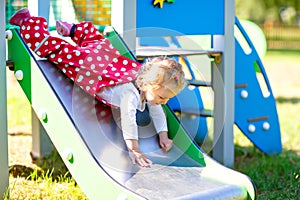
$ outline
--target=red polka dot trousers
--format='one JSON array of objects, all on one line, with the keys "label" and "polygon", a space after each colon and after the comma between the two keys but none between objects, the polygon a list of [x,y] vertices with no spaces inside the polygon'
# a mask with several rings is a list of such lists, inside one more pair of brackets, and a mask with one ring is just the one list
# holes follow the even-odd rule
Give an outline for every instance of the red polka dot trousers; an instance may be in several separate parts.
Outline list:
[{"label": "red polka dot trousers", "polygon": [[129,59],[121,55],[111,44],[108,39],[104,38],[103,36],[91,22],[83,22],[76,24],[74,36],[71,38],[74,44],[68,42],[62,38],[51,36],[48,30],[48,26],[46,20],[41,17],[32,17],[23,22],[20,28],[21,35],[28,47],[32,50],[39,56],[47,59],[52,62],[68,77],[84,90],[93,96],[101,100],[95,93],[99,91],[102,87],[111,86],[133,81],[135,79],[141,64],[135,61]]}]

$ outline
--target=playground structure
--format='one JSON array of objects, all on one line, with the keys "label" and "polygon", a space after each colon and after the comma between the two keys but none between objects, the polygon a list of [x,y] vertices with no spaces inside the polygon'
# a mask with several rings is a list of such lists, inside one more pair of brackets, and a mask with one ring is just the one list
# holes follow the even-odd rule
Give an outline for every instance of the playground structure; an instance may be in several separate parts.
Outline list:
[{"label": "playground structure", "polygon": [[[268,155],[280,153],[282,149],[279,123],[275,101],[268,78],[256,49],[239,21],[234,15],[234,8],[231,8],[234,3],[216,0],[214,1],[189,1],[189,3],[168,1],[154,1],[153,6],[147,3],[141,4],[129,1],[123,4],[124,10],[120,9],[116,6],[112,6],[112,25],[123,37],[129,47],[134,50],[138,59],[162,55],[172,56],[182,58],[189,67],[188,61],[191,56],[205,54],[213,60],[211,67],[211,83],[200,81],[192,75],[189,80],[191,85],[198,87],[210,85],[214,90],[213,123],[213,158],[229,167],[233,164],[233,125],[235,124],[250,140],[257,148]],[[211,115],[203,108],[199,91],[194,89],[187,96],[183,96],[180,101],[181,107],[176,103],[170,101],[169,105],[184,114],[189,114],[194,117]],[[177,38],[183,35],[209,35],[211,45],[209,51],[201,48],[196,50],[182,49]],[[203,127],[204,122],[200,120],[194,122],[194,127]],[[125,16],[135,16],[126,18],[126,20],[118,20],[121,14]],[[191,98],[198,99],[198,104],[191,103]],[[178,17],[179,13],[186,10],[190,12],[182,14]],[[203,20],[193,21],[195,17]],[[191,133],[196,139],[198,134]],[[112,1],[112,5],[121,3]],[[139,38],[139,46],[137,43],[135,38]],[[189,127],[192,120],[187,120]],[[215,12],[211,13],[212,5]],[[201,135],[197,138],[205,138]],[[194,65],[199,68],[198,64]]]},{"label": "playground structure", "polygon": [[[70,102],[70,96],[63,98],[61,94],[69,93],[65,89],[51,84],[59,77],[59,72],[54,72],[58,77],[51,75],[50,70],[55,71],[54,67],[34,57],[21,41],[16,30],[13,30],[13,44],[9,41],[11,48],[23,49],[28,61],[27,71],[32,79],[25,81],[28,76],[19,81],[43,126],[37,125],[37,129],[46,130],[55,146],[78,183],[83,190],[90,198],[107,196],[116,198],[124,195],[129,199],[143,198],[140,196],[149,197],[144,193],[132,193],[132,190],[138,190],[148,185],[140,186],[135,182],[144,177],[143,170],[135,169],[134,176],[128,170],[131,166],[125,158],[126,150],[118,151],[103,144],[96,145],[92,140],[101,141],[101,134],[110,134],[111,130],[116,128],[113,122],[102,123],[103,130],[98,130],[98,120],[91,122],[91,130],[87,130],[85,118],[92,117],[83,111],[74,111],[76,105]],[[247,99],[251,84],[245,81],[242,72],[235,73],[234,63],[242,62],[245,58],[243,54],[239,55],[241,60],[237,60],[237,51],[234,53],[234,34],[231,28],[235,22],[233,5],[235,1],[227,2],[217,1],[213,4],[219,4],[216,8],[220,14],[211,18],[201,25],[196,30],[194,26],[186,26],[184,30],[177,30],[178,27],[169,27],[165,25],[157,25],[161,27],[166,27],[173,33],[202,34],[213,34],[214,51],[198,51],[193,54],[205,54],[213,58],[221,58],[221,62],[217,61],[213,71],[215,77],[220,77],[220,79],[215,79],[212,84],[215,98],[214,109],[214,125],[215,139],[214,158],[226,165],[232,165],[233,161],[233,122],[237,123],[237,117],[241,112],[234,113],[237,100],[237,93],[240,99]],[[173,165],[169,167],[162,167],[157,164],[146,179],[156,176],[155,170],[157,166],[172,174],[173,167],[180,169],[185,166],[181,176],[191,173],[201,175],[200,179],[196,178],[194,184],[198,184],[205,188],[205,182],[210,182],[215,194],[220,199],[230,198],[223,193],[241,198],[255,199],[255,191],[250,180],[243,175],[228,169],[218,164],[200,150],[177,121],[170,108],[166,106],[168,114],[168,121],[175,129],[170,130],[175,144],[170,156],[162,156],[157,147],[150,149],[156,141],[153,137],[141,141],[145,147],[144,151],[151,153],[156,152],[166,160],[165,162],[156,155],[150,155],[154,162],[165,166]],[[166,8],[177,5],[182,10],[187,4],[183,5],[179,2],[167,3],[161,2],[163,6],[155,7],[133,1],[124,1],[122,7],[119,0],[115,7],[116,1],[112,1],[112,26],[116,28],[130,49],[136,50],[135,38],[153,36],[160,37],[169,35],[170,31],[164,32],[151,32],[144,27],[154,27],[150,22],[156,23],[155,16],[160,20],[159,12]],[[239,118],[245,121],[242,117],[246,117],[247,124],[241,126],[246,128],[243,132],[253,141],[262,141],[263,135],[259,140],[251,127],[263,126],[267,131],[276,124],[276,119],[268,114],[275,111],[269,108],[263,116],[248,118],[243,112]],[[64,137],[68,140],[74,140],[73,148],[66,145],[63,140],[53,133],[61,131],[61,127],[49,120],[56,118],[71,125],[63,132],[70,132]],[[187,194],[175,194],[177,198],[213,197],[206,190],[202,193],[190,187]],[[95,177],[95,173],[91,172],[96,172],[98,179],[96,185],[101,188],[112,188],[117,193],[111,192],[105,194],[95,193],[96,188],[91,187],[87,177]],[[122,49],[122,54],[131,55],[121,40],[110,36],[116,34],[108,33],[113,44],[116,40],[120,43],[115,45]],[[281,147],[278,143],[278,135],[269,135],[270,140],[275,138],[277,149],[273,147],[259,148],[267,153],[270,149],[279,152]],[[106,151],[114,152],[115,158],[119,158],[122,165],[118,167],[114,165],[115,160],[110,160],[104,155]],[[254,50],[251,55],[262,73],[266,76],[261,63],[257,58]],[[53,96],[47,102],[39,97],[42,92],[46,92],[48,96]],[[92,166],[90,173],[84,174],[80,171],[85,168],[86,163],[88,167]],[[84,100],[93,101],[77,90],[77,94]],[[143,19],[142,11],[147,12],[152,20]],[[116,20],[120,14],[131,17],[125,20]],[[142,128],[142,132],[150,134],[154,131],[149,128]],[[70,88],[69,82],[60,78],[65,88]],[[34,83],[43,83],[43,90],[34,87]],[[11,57],[15,65],[15,73],[18,69],[17,58]],[[201,2],[203,10],[213,2]],[[58,112],[51,113],[45,105],[52,105],[51,109]],[[253,69],[253,60],[249,59],[249,69]],[[215,25],[213,30],[208,29],[210,22]],[[199,171],[193,171],[188,167],[199,167]],[[89,136],[86,132],[93,132],[99,135]],[[123,146],[118,139],[115,146]],[[148,55],[142,54],[135,54],[140,58]],[[242,82],[237,85],[233,77]],[[222,177],[224,173],[229,173],[227,178]],[[263,143],[256,146],[264,147],[267,145]],[[177,183],[185,185],[183,179]],[[239,110],[245,110],[243,103]],[[269,86],[269,96],[273,97]],[[115,180],[110,180],[107,175],[111,176]],[[200,3],[195,1],[195,8]],[[180,54],[176,51],[172,56]],[[95,109],[84,106],[88,110]],[[264,125],[267,120],[270,125]],[[120,187],[116,182],[126,187]],[[84,105],[82,101],[77,105]],[[54,103],[57,109],[52,108]],[[254,116],[258,114],[253,110]],[[174,184],[170,182],[163,185]],[[23,66],[18,70],[24,70]],[[28,84],[24,87],[24,81]],[[125,173],[119,173],[125,169]],[[165,54],[172,52],[168,50]],[[182,21],[186,21],[183,16]],[[114,172],[116,167],[118,172]],[[150,193],[151,198],[154,193]]]},{"label": "playground structure", "polygon": [[[240,129],[253,143],[260,150],[268,155],[281,152],[280,130],[274,97],[272,93],[271,87],[262,63],[256,50],[245,30],[237,18],[235,20],[236,32],[238,32],[235,37],[235,65],[237,66],[235,70],[235,113],[234,122]],[[215,51],[189,50],[183,49],[179,41],[176,37],[172,36],[168,38],[164,37],[143,37],[139,38],[139,46],[137,50],[137,57],[140,58],[152,57],[160,55],[172,55],[178,57],[181,62],[188,67],[191,74],[189,80],[189,84],[197,87],[192,88],[187,88],[177,96],[177,98],[171,99],[168,103],[173,110],[185,114],[182,121],[186,128],[193,130],[191,132],[197,142],[202,142],[206,136],[207,130],[205,117],[213,117],[213,112],[205,109],[201,97],[200,91],[198,87],[214,87],[209,81],[204,81],[196,77],[195,73],[193,73],[193,63],[189,62],[189,57],[197,55],[206,55],[216,58],[220,52]],[[200,130],[196,130],[199,126]]]},{"label": "playground structure", "polygon": [[[200,149],[191,139],[168,106],[163,106],[167,113],[170,137],[174,139],[174,146],[168,154],[164,153],[158,145],[157,138],[152,124],[144,127],[139,127],[141,150],[146,153],[155,164],[150,169],[142,169],[131,163],[119,128],[114,118],[119,113],[112,112],[110,108],[96,101],[88,94],[84,92],[63,75],[54,65],[33,55],[24,43],[16,29],[11,29],[13,38],[9,41],[8,52],[18,47],[20,54],[9,54],[14,63],[15,74],[20,83],[22,88],[27,88],[26,95],[52,141],[72,175],[85,193],[91,199],[190,199],[209,198],[226,199],[230,198],[245,199],[255,199],[255,187],[247,176],[220,165],[204,153]],[[114,31],[108,26],[109,32],[104,30],[106,36],[108,36],[113,45],[125,53],[126,46]],[[40,98],[47,95],[47,99]]]}]

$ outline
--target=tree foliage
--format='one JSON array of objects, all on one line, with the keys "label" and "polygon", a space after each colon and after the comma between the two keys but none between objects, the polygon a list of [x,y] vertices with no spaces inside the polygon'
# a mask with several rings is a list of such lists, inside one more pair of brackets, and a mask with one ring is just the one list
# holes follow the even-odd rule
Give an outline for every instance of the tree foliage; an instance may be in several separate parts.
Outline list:
[{"label": "tree foliage", "polygon": [[287,25],[300,25],[300,0],[247,0],[249,1],[241,0],[236,0],[236,14],[239,18],[251,20],[257,23],[261,24],[267,21],[274,23],[279,23]]}]

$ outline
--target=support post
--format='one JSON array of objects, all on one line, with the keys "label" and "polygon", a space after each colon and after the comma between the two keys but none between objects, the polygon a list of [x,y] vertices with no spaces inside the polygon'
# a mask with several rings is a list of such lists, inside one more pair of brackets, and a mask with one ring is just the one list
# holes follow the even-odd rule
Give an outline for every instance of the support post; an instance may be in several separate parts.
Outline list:
[{"label": "support post", "polygon": [[1,83],[0,84],[0,108],[1,112],[0,119],[0,195],[0,199],[3,199],[3,195],[7,192],[9,185],[8,152],[8,145],[7,110],[7,94],[6,71],[6,38],[5,40],[6,34],[5,35],[6,27],[6,10],[5,12],[6,5],[6,1],[2,0],[0,3],[0,45],[0,79]]},{"label": "support post", "polygon": [[47,21],[49,21],[50,5],[50,0],[30,0],[28,3],[28,7],[30,11],[30,13],[34,16],[40,16],[44,17]]},{"label": "support post", "polygon": [[31,155],[32,159],[36,159],[44,157],[50,155],[53,149],[53,145],[46,131],[41,123],[38,118],[34,110],[32,109],[31,108],[32,132],[32,148]]},{"label": "support post", "polygon": [[[214,71],[214,80],[213,82],[214,92],[214,139],[213,158],[226,166],[231,167],[234,163],[234,145],[233,141],[234,111],[234,94],[235,72],[235,42],[234,35],[235,13],[235,0],[228,0],[224,1],[224,35],[220,36],[214,36],[214,48],[217,50],[222,50],[223,54],[222,63],[217,67],[218,69]],[[221,76],[221,80],[215,76]],[[221,75],[218,75],[218,70]]]},{"label": "support post", "polygon": [[[52,143],[46,131],[42,125],[33,109],[31,109],[32,129],[32,149],[31,153],[32,159],[37,159],[51,154],[53,147]],[[50,6],[50,1],[48,0],[33,0],[29,5],[30,12],[34,15],[40,16],[44,17],[48,22],[49,18]]]},{"label": "support post", "polygon": [[136,46],[136,4],[136,0],[112,0],[111,3],[111,24],[124,40],[128,47],[132,52],[135,52]]}]

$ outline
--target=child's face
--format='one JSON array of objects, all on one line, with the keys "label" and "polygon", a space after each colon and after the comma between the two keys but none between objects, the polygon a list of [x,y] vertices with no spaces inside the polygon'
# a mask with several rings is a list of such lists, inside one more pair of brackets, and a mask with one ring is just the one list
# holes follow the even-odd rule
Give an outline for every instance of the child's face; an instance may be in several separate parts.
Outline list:
[{"label": "child's face", "polygon": [[146,91],[145,90],[145,95],[146,99],[151,105],[155,105],[166,104],[169,99],[175,96],[175,95],[171,90],[166,87],[161,87],[157,88],[152,88]]}]

